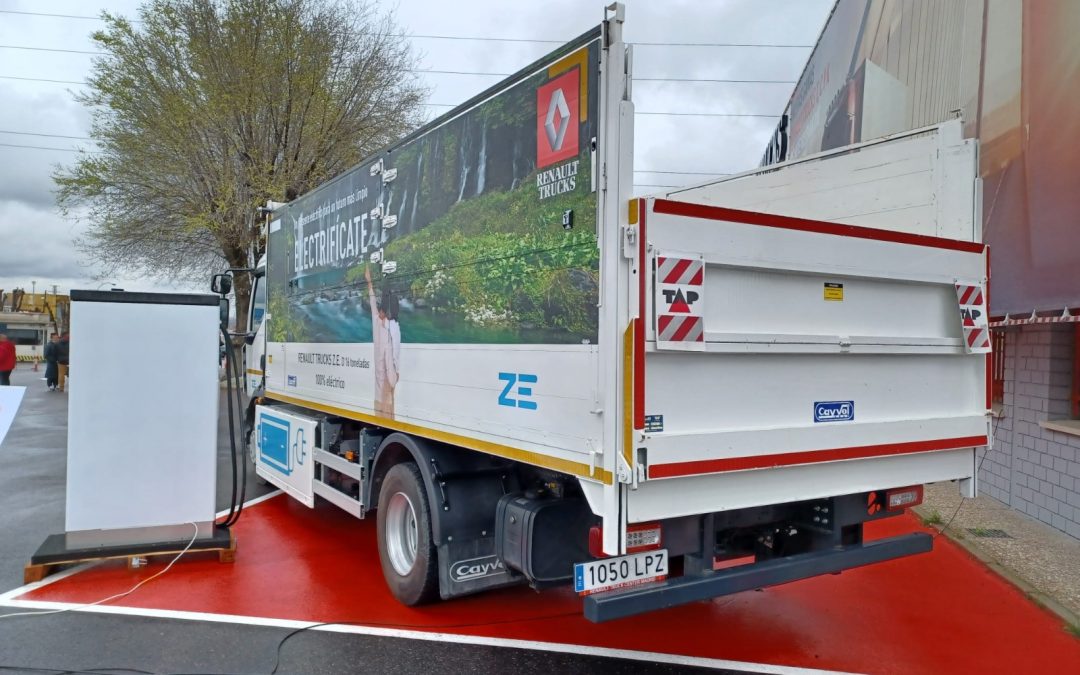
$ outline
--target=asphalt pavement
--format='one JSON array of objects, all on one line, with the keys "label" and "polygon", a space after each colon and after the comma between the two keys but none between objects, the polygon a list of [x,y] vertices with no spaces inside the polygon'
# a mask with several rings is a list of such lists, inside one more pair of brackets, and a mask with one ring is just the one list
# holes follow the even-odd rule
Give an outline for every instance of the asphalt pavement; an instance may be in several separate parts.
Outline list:
[{"label": "asphalt pavement", "polygon": [[[93,671],[99,673],[143,672],[160,673],[270,673],[274,667],[278,645],[291,631],[281,628],[80,612],[2,619],[17,610],[0,607],[0,672],[28,673]],[[23,566],[48,534],[63,532],[65,490],[67,394],[46,391],[43,369],[34,373],[28,364],[19,364],[11,383],[28,387],[26,398],[0,451],[0,593],[23,585]],[[611,658],[339,633],[307,632],[291,637],[281,650],[279,673],[414,673],[418,672],[523,673],[644,673],[693,672],[696,668]],[[223,389],[219,434],[218,508],[227,508],[231,491],[228,437]],[[145,395],[160,397],[163,406],[170,405],[168,390],[148,377]],[[270,491],[249,474],[246,493],[250,499]],[[242,541],[237,555],[244,555]]]}]

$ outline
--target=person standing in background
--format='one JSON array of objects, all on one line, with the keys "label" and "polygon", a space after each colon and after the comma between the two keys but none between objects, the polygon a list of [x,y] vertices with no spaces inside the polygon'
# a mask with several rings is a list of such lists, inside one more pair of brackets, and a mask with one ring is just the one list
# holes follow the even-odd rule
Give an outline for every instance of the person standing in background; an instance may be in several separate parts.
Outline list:
[{"label": "person standing in background", "polygon": [[70,346],[69,335],[66,334],[59,339],[58,362],[58,391],[65,391],[66,382],[69,369],[69,354]]},{"label": "person standing in background", "polygon": [[14,343],[9,340],[5,334],[0,334],[0,386],[10,386],[10,374],[14,370],[16,363],[16,352]]},{"label": "person standing in background", "polygon": [[59,370],[60,342],[59,335],[54,333],[50,337],[50,341],[45,345],[44,352],[44,356],[46,363],[46,368],[45,375],[47,386],[50,391],[56,391],[58,386]]}]

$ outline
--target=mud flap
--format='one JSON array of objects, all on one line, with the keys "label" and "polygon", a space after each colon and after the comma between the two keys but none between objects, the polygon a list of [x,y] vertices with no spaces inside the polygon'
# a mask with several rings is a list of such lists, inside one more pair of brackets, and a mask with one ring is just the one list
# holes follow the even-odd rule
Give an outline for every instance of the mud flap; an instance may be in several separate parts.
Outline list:
[{"label": "mud flap", "polygon": [[481,591],[524,583],[524,577],[509,569],[495,554],[495,541],[493,536],[465,541],[451,541],[438,545],[440,585],[440,595],[444,599],[477,593]]}]

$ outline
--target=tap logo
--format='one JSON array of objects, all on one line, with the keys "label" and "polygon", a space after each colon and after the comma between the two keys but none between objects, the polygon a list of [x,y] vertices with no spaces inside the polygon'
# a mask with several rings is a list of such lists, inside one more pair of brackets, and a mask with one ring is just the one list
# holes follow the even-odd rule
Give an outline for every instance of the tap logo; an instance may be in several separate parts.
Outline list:
[{"label": "tap logo", "polygon": [[580,71],[578,67],[569,71],[537,89],[537,168],[541,168],[562,160],[578,156],[579,142]]}]

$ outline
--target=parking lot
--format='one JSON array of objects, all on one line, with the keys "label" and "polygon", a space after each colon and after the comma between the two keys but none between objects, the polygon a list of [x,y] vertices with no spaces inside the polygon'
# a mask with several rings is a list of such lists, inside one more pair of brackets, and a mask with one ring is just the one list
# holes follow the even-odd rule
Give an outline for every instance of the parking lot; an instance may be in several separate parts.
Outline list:
[{"label": "parking lot", "polygon": [[[60,614],[0,620],[0,667],[19,670],[253,673],[287,672],[416,672],[436,664],[449,672],[665,672],[697,668],[744,672],[1024,672],[1058,672],[1080,661],[1080,640],[1064,631],[1060,620],[1031,603],[1023,594],[947,539],[937,538],[933,553],[600,625],[590,624],[580,616],[580,600],[567,590],[512,589],[420,608],[405,608],[392,600],[379,571],[373,520],[359,521],[324,503],[312,511],[251,481],[248,496],[255,501],[234,529],[239,543],[235,564],[223,564],[210,554],[190,554],[165,575],[126,597],[96,608],[83,606],[127,589],[164,568],[165,560],[131,571],[120,561],[74,568],[24,588],[21,568],[46,535],[63,529],[66,395],[46,392],[38,374],[22,366],[13,381],[30,387],[17,421],[0,452],[5,469],[0,476],[0,538],[0,612],[67,609]],[[923,528],[912,515],[875,523],[868,537],[882,537]],[[221,434],[220,479],[228,476],[226,435]],[[220,482],[219,505],[227,503],[226,483]],[[309,629],[280,643],[296,629]],[[147,395],[164,395],[149,385]]]}]

